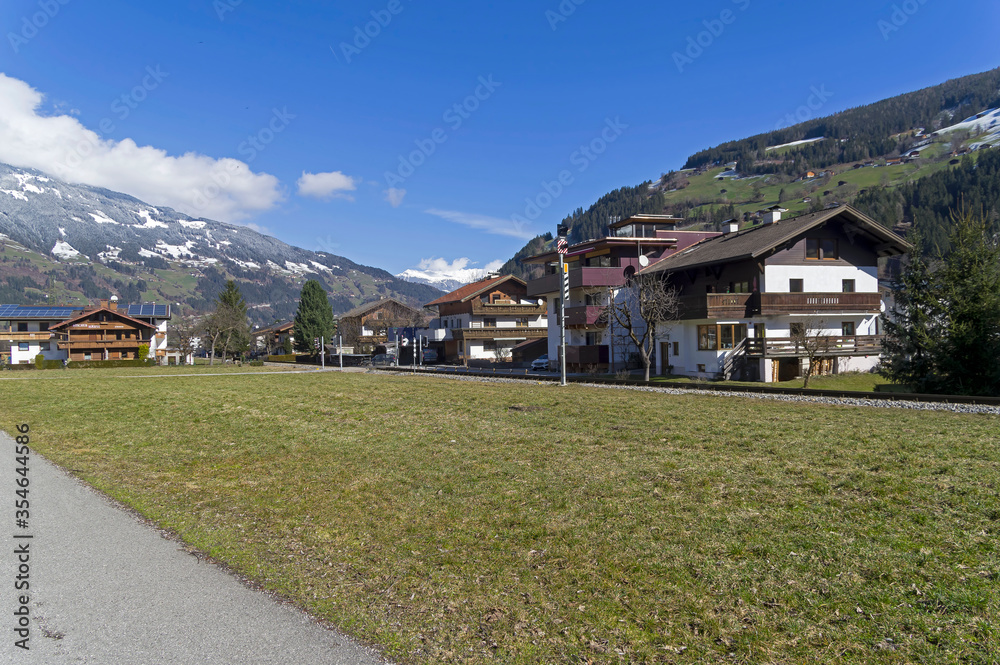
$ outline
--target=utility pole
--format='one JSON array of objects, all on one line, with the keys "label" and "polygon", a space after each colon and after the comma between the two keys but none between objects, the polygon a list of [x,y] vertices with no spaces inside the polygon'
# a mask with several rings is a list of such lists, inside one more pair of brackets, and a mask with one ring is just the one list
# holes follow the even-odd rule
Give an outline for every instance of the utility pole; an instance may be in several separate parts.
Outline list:
[{"label": "utility pole", "polygon": [[338,343],[339,359],[340,369],[343,370],[343,356],[342,339],[342,335],[338,334]]},{"label": "utility pole", "polygon": [[568,250],[568,226],[560,224],[557,228],[557,251],[559,255],[559,270],[562,288],[560,302],[560,356],[561,386],[567,386],[566,373],[566,323],[565,318],[566,302],[569,296],[569,285],[568,266],[565,261],[565,256]]},{"label": "utility pole", "polygon": [[320,342],[321,368],[325,370],[325,336],[320,338]]}]

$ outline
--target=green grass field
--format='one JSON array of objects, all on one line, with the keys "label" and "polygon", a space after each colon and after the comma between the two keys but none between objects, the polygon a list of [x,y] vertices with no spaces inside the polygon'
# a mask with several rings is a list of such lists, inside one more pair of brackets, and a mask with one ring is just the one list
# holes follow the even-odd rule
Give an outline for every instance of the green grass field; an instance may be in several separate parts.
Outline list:
[{"label": "green grass field", "polygon": [[187,542],[403,662],[856,663],[995,663],[1000,652],[1000,501],[1000,417],[784,403],[730,397],[674,396],[550,384],[488,384],[429,377],[326,373],[253,375],[235,368],[220,376],[195,376],[160,369],[52,371],[0,383],[2,429],[29,422],[35,450],[183,537]]}]

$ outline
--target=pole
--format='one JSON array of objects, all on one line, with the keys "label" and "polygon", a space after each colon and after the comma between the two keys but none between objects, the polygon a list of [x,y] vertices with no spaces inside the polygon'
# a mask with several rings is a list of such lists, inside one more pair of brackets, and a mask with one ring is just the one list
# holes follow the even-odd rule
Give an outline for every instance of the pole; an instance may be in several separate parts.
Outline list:
[{"label": "pole", "polygon": [[322,369],[325,369],[325,336],[320,338],[321,346],[321,365]]},{"label": "pole", "polygon": [[343,370],[343,358],[342,339],[342,335],[338,334],[338,343],[339,359],[340,369]]},{"label": "pole", "polygon": [[560,359],[561,380],[560,385],[567,386],[566,373],[566,331],[565,312],[569,289],[568,266],[565,262],[564,253],[559,253],[559,266],[562,282],[562,296],[560,300],[560,344],[561,348]]}]

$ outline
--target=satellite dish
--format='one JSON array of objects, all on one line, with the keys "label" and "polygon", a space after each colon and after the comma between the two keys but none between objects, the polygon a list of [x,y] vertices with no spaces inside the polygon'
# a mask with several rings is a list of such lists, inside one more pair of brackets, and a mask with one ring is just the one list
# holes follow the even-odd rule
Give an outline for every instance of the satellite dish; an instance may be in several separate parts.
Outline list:
[{"label": "satellite dish", "polygon": [[540,299],[537,300],[537,305],[541,306],[545,304],[545,300],[540,298]]},{"label": "satellite dish", "polygon": [[640,255],[638,259],[638,261],[641,267],[646,267],[649,265],[649,261],[648,257],[644,255]]}]

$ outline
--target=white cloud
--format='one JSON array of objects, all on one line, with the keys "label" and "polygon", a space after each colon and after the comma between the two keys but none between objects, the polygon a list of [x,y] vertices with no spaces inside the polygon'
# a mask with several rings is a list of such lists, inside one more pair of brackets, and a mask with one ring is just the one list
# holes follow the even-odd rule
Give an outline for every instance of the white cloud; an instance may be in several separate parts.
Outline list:
[{"label": "white cloud", "polygon": [[395,209],[401,205],[408,190],[395,188],[389,188],[383,192],[385,195],[385,200],[389,202]]},{"label": "white cloud", "polygon": [[358,179],[348,176],[339,171],[315,174],[303,172],[297,183],[299,195],[320,199],[343,198],[350,200],[355,200],[347,192],[356,190]]},{"label": "white cloud", "polygon": [[503,266],[504,262],[499,260],[487,263],[483,268],[469,267],[471,262],[470,258],[462,257],[450,262],[443,258],[432,258],[422,259],[416,268],[407,270],[402,274],[408,278],[415,278],[427,280],[433,282],[439,282],[450,280],[465,283],[470,283],[480,279],[490,272],[497,271]]},{"label": "white cloud", "polygon": [[44,96],[24,82],[0,73],[0,161],[19,167],[35,168],[70,182],[102,187],[127,193],[151,204],[168,206],[193,216],[233,222],[272,208],[283,199],[279,180],[272,175],[252,172],[246,163],[230,158],[217,159],[192,152],[175,157],[151,146],[138,146],[132,139],[110,140],[83,126],[76,118],[63,114],[45,116],[39,112]]},{"label": "white cloud", "polygon": [[527,240],[532,238],[536,235],[522,229],[523,225],[512,220],[454,211],[435,209],[429,209],[424,212],[452,222],[460,224],[492,234],[508,236]]}]

